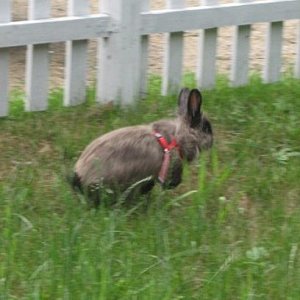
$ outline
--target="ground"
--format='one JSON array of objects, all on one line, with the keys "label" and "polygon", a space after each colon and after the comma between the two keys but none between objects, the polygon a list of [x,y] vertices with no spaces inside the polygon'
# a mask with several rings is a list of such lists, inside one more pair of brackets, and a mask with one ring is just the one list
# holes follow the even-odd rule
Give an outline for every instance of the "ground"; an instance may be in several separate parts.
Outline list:
[{"label": "ground", "polygon": [[[264,53],[265,33],[267,29],[267,24],[258,24],[253,27],[251,42],[251,69],[260,71],[263,67],[264,59]],[[50,51],[51,66],[50,69],[50,85],[52,88],[61,86],[63,82],[64,72],[64,43],[51,44]],[[219,72],[228,74],[230,64],[230,60],[233,28],[221,28],[219,31],[219,46],[217,56],[217,67]],[[10,83],[11,89],[24,87],[25,61],[25,47],[11,49]],[[284,31],[283,54],[283,69],[287,69],[295,61],[296,43],[296,35],[297,21],[290,21],[285,23]],[[149,64],[149,73],[161,74],[162,69],[163,49],[164,45],[163,40],[164,36],[161,34],[156,34],[151,37]],[[190,32],[185,34],[184,67],[185,71],[195,71],[197,63],[197,32]],[[92,83],[95,77],[96,67],[96,41],[90,41],[89,46],[89,66],[88,77],[89,83]],[[13,15],[13,20],[22,20],[26,19],[27,5],[27,0],[14,0],[12,5]],[[66,15],[67,0],[52,0],[51,15],[54,17],[60,17]],[[151,9],[164,8],[164,0],[151,0]],[[98,0],[89,0],[92,13],[97,13],[97,8]],[[190,0],[186,2],[191,6],[195,6],[200,2],[195,0]],[[221,2],[229,2],[229,0],[224,0]]]},{"label": "ground", "polygon": [[[176,102],[173,97],[159,97],[161,82],[156,76],[150,79],[150,94],[134,108],[122,109],[116,106],[99,106],[93,103],[93,91],[89,90],[89,101],[83,105],[68,108],[62,107],[62,91],[52,92],[47,112],[24,113],[19,100],[12,101],[10,117],[0,119],[0,299],[125,299],[158,299],[173,300],[220,299],[225,300],[248,299],[276,299],[300,300],[300,253],[299,249],[300,215],[299,197],[300,193],[300,118],[300,91],[299,80],[286,77],[277,84],[264,85],[258,76],[252,76],[248,87],[230,88],[224,78],[218,78],[216,90],[203,91],[204,109],[213,124],[215,139],[213,150],[202,153],[192,166],[185,165],[182,184],[173,190],[163,191],[157,185],[148,199],[136,198],[137,204],[133,208],[102,207],[96,211],[88,209],[83,198],[72,191],[66,179],[81,151],[94,138],[113,129],[130,125],[147,123],[165,117],[175,111]],[[195,85],[193,76],[185,76],[185,84],[190,87]]]}]

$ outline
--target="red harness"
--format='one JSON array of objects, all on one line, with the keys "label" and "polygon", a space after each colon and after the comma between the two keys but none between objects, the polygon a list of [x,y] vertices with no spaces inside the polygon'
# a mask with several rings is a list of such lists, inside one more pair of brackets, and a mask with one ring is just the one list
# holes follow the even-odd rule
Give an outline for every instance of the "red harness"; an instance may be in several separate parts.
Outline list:
[{"label": "red harness", "polygon": [[175,138],[173,136],[171,141],[169,144],[165,137],[163,137],[160,133],[155,131],[154,133],[153,133],[164,152],[164,156],[163,161],[159,174],[158,179],[162,185],[165,182],[170,163],[170,151],[174,149],[175,148],[177,149],[181,158],[182,158],[182,156],[180,152],[179,146]]}]

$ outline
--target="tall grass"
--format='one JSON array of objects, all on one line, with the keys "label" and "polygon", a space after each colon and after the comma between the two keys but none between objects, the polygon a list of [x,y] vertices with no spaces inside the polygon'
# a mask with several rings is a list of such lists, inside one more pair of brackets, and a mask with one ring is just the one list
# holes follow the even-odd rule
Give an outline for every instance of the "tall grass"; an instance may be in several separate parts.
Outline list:
[{"label": "tall grass", "polygon": [[[214,299],[299,299],[300,287],[299,233],[300,229],[300,141],[300,81],[288,78],[278,84],[264,85],[258,77],[253,77],[249,86],[235,89],[229,87],[226,79],[221,78],[215,90],[204,92],[204,108],[214,125],[215,145],[212,151],[203,154],[193,166],[186,166],[183,184],[173,191],[162,191],[158,185],[151,196],[151,202],[147,210],[141,204],[145,199],[137,199],[137,209],[111,209],[103,207],[98,210],[88,209],[82,198],[70,190],[66,177],[83,147],[98,135],[118,127],[147,122],[172,115],[176,108],[175,97],[157,97],[161,79],[155,78],[151,81],[149,97],[132,108],[98,106],[93,102],[94,92],[90,89],[87,103],[76,108],[62,108],[62,91],[54,91],[50,97],[49,111],[40,113],[24,113],[20,94],[14,96],[9,117],[0,120],[0,180],[0,299]],[[186,76],[185,85],[192,86],[194,82],[191,76]]]}]

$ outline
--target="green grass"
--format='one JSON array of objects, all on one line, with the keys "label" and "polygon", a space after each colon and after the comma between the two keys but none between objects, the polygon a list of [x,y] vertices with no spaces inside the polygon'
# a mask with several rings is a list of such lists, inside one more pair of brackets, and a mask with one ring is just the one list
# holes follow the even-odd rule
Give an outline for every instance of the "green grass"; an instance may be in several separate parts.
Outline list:
[{"label": "green grass", "polygon": [[[100,134],[119,127],[148,122],[174,114],[176,103],[174,97],[157,97],[160,85],[159,77],[151,79],[149,97],[133,108],[123,109],[119,107],[99,106],[94,103],[94,90],[89,90],[87,103],[79,107],[62,108],[62,91],[52,91],[48,112],[24,113],[21,93],[14,95],[10,115],[0,121],[0,299],[154,299],[221,299],[299,299],[300,291],[300,183],[300,81],[289,78],[278,84],[264,85],[258,77],[253,77],[249,86],[235,89],[229,87],[226,79],[221,78],[214,91],[204,91],[204,108],[210,117],[215,130],[215,145],[211,152],[204,153],[194,165],[185,168],[184,181],[176,190],[163,192],[157,186],[153,193],[150,206],[146,211],[140,207],[130,210],[126,208],[89,210],[80,197],[73,194],[65,179],[84,146]],[[192,76],[187,76],[185,84],[192,87],[194,81]]]}]

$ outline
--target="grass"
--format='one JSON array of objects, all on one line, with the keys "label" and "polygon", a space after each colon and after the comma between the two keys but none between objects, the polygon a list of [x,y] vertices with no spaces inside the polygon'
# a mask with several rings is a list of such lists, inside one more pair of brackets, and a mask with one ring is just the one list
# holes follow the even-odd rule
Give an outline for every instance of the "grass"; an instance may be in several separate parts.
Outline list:
[{"label": "grass", "polygon": [[[226,79],[221,78],[214,91],[204,91],[204,106],[214,126],[215,145],[212,151],[203,154],[195,165],[185,168],[184,183],[172,191],[161,191],[158,186],[151,197],[151,206],[145,211],[140,208],[129,210],[124,208],[89,210],[80,197],[73,194],[65,179],[83,147],[98,135],[118,127],[148,122],[173,115],[176,104],[174,97],[159,97],[160,78],[151,79],[149,97],[133,108],[123,109],[119,107],[99,106],[94,103],[94,91],[89,90],[87,103],[79,107],[62,108],[62,91],[52,91],[48,112],[28,113],[23,111],[22,95],[14,94],[9,117],[0,120],[0,299],[173,299],[299,299],[300,291],[300,205],[300,141],[300,82],[287,77],[281,83],[265,86],[258,77],[253,77],[248,87],[230,88]],[[185,84],[192,87],[194,80],[187,75]]]}]

